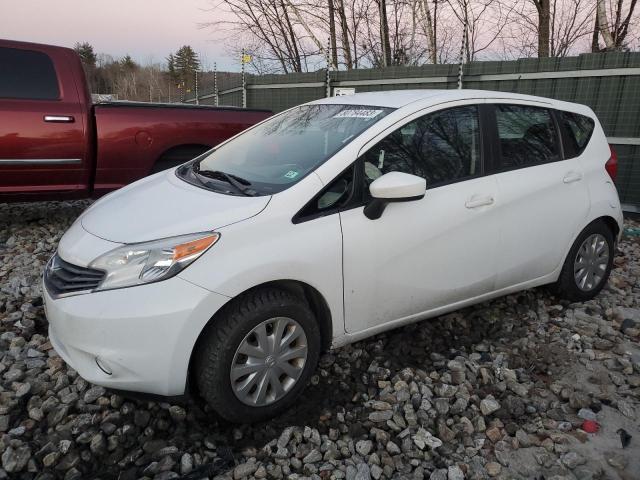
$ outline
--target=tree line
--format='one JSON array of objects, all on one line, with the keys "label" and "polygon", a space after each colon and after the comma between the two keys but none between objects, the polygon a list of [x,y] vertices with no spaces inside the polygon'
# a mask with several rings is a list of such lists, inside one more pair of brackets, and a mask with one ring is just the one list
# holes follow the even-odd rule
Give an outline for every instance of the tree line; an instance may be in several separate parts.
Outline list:
[{"label": "tree line", "polygon": [[[199,59],[192,47],[186,45],[169,54],[165,63],[151,63],[147,65],[142,65],[136,62],[128,55],[118,59],[106,54],[97,54],[92,45],[86,42],[77,42],[74,48],[80,57],[85,71],[91,93],[116,95],[117,99],[126,100],[164,102],[178,102],[190,97],[195,89],[196,74],[201,68]],[[211,74],[203,73],[199,81],[206,80]]]},{"label": "tree line", "polygon": [[[324,67],[328,62],[334,69],[381,68],[392,66],[432,64],[458,62],[463,43],[468,46],[463,53],[467,61],[486,59],[513,59],[525,57],[560,57],[588,52],[636,50],[640,44],[640,23],[636,9],[638,0],[214,0],[210,11],[215,14],[215,20],[201,23],[201,27],[224,33],[231,53],[236,56],[243,46],[252,55],[251,66],[256,73],[283,73],[312,71]],[[220,16],[220,9],[224,9],[226,14]]]}]

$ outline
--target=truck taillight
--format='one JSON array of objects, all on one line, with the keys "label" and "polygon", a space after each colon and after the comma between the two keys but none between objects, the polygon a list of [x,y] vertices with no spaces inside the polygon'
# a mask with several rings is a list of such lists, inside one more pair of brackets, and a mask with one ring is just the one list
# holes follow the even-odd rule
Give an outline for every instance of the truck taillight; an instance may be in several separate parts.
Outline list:
[{"label": "truck taillight", "polygon": [[617,180],[616,179],[618,167],[618,159],[617,154],[612,146],[610,144],[610,149],[611,155],[609,159],[605,164],[605,168],[607,172],[613,181]]}]

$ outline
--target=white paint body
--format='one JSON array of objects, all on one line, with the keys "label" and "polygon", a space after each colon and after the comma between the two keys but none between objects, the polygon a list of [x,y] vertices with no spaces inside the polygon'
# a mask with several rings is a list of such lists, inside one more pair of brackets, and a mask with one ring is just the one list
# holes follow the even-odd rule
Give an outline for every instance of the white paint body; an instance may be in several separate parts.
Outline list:
[{"label": "white paint body", "polygon": [[[426,90],[370,93],[319,100],[315,103],[385,106],[396,108],[310,174],[289,188],[272,196],[254,197],[225,196],[184,183],[171,170],[143,179],[102,199],[81,216],[61,240],[58,252],[62,259],[85,268],[98,256],[123,244],[204,231],[220,232],[221,240],[174,278],[151,284],[53,299],[45,289],[44,295],[52,343],[67,362],[89,381],[110,387],[166,395],[183,394],[193,346],[205,325],[225,303],[251,288],[270,281],[293,280],[312,286],[321,294],[331,313],[333,346],[339,346],[400,325],[430,317],[491,298],[555,281],[574,239],[587,224],[600,217],[612,217],[622,228],[622,215],[617,193],[604,167],[611,153],[596,115],[586,106],[515,94],[465,90],[440,91]],[[514,103],[567,110],[594,118],[596,128],[588,147],[578,158],[476,178],[427,190],[422,199],[389,203],[379,219],[369,220],[361,207],[295,224],[291,219],[313,197],[371,146],[400,126],[427,113],[454,106],[484,103]],[[374,196],[397,195],[393,178],[380,181]],[[399,182],[409,196],[419,196],[425,187]],[[96,359],[112,369],[110,376],[97,367]]]}]

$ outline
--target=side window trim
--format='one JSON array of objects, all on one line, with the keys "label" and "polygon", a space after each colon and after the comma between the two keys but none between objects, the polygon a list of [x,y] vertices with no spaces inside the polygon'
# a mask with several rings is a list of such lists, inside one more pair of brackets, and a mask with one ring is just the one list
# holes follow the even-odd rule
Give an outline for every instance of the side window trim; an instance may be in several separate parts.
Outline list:
[{"label": "side window trim", "polygon": [[560,155],[560,161],[566,160],[567,158],[565,154],[564,141],[563,142],[564,137],[560,127],[559,120],[557,114],[557,110],[553,108],[548,108],[552,118],[556,133],[556,147],[558,148]]},{"label": "side window trim", "polygon": [[381,141],[396,131],[413,122],[429,115],[441,113],[452,109],[468,107],[475,107],[477,112],[479,147],[479,171],[472,175],[438,183],[427,185],[427,190],[441,187],[486,176],[486,141],[484,133],[485,123],[483,120],[482,111],[485,104],[475,98],[473,102],[458,104],[426,112],[430,107],[411,114],[387,128],[377,136],[367,142],[358,152],[358,160],[362,160],[364,155]]},{"label": "side window trim", "polygon": [[[292,218],[292,224],[298,224],[338,213],[355,208],[363,206],[363,196],[361,183],[363,183],[363,175],[362,160],[358,158],[337,175],[305,204]],[[340,206],[328,208],[324,210],[309,214],[305,214],[305,211],[315,203],[332,187],[334,183],[347,173],[350,169],[353,169],[353,179],[348,200]]]},{"label": "side window trim", "polygon": [[[479,170],[473,175],[460,178],[427,186],[427,190],[462,182],[492,174],[488,167],[492,160],[489,154],[493,149],[489,135],[498,131],[492,123],[490,106],[479,101],[451,106],[423,113],[427,108],[409,115],[386,129],[361,147],[355,160],[307,202],[292,218],[292,223],[297,224],[331,215],[355,208],[362,207],[367,203],[364,181],[364,155],[379,142],[397,130],[414,121],[428,115],[462,107],[475,107],[477,112],[479,147]],[[351,168],[353,168],[353,182],[350,199],[341,206],[310,214],[304,214],[305,210],[320,198],[333,184],[337,180]]]},{"label": "side window trim", "polygon": [[[492,126],[495,130],[493,137],[494,147],[491,162],[494,167],[493,174],[501,173],[535,167],[564,160],[562,141],[553,108],[547,105],[533,105],[522,103],[496,102],[487,103],[487,107],[491,110],[491,114],[493,118],[492,122]],[[534,108],[547,111],[548,112],[554,126],[554,131],[556,132],[555,145],[559,153],[559,159],[531,165],[508,167],[503,167],[503,160],[501,144],[497,122],[496,107],[499,105],[516,106]]]},{"label": "side window trim", "polygon": [[483,176],[492,175],[499,170],[501,154],[494,105],[486,103],[480,105],[480,130],[483,143],[482,158],[482,166]]},{"label": "side window trim", "polygon": [[[576,158],[582,155],[589,144],[593,136],[594,126],[594,122],[591,117],[567,110],[554,109],[554,113],[560,132],[562,145],[565,159],[569,159]],[[565,122],[563,117],[569,115],[588,119],[591,123],[588,136],[583,146],[578,145],[573,131]]]}]

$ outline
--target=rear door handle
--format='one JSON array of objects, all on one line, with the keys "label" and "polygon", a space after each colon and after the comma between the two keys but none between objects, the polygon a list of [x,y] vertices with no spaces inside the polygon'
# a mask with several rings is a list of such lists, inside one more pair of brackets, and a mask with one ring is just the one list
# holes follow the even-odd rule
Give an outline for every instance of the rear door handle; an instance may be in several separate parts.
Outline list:
[{"label": "rear door handle", "polygon": [[46,122],[57,123],[73,123],[75,120],[73,116],[67,115],[45,115],[44,117],[44,121]]},{"label": "rear door handle", "polygon": [[468,199],[465,203],[465,207],[469,209],[478,208],[484,206],[492,205],[494,202],[494,196],[476,196],[474,195]]},{"label": "rear door handle", "polygon": [[572,171],[567,173],[563,179],[563,183],[567,184],[575,182],[582,180],[582,174],[578,172]]}]

